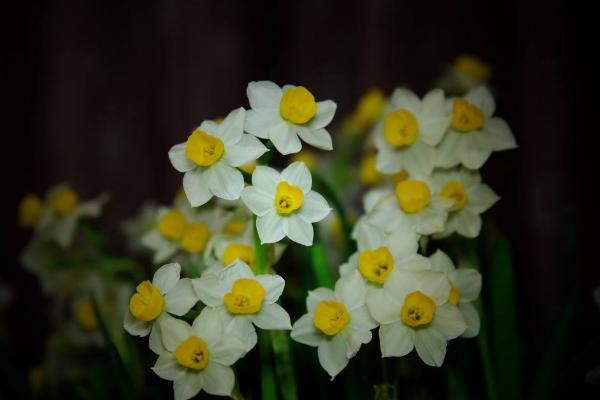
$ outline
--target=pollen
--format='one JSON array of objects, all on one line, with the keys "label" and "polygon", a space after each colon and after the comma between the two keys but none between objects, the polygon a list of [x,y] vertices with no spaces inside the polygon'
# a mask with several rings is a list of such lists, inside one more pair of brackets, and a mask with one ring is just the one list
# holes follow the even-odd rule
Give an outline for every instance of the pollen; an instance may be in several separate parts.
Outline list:
[{"label": "pollen", "polygon": [[385,117],[383,130],[385,140],[391,145],[396,148],[400,148],[409,146],[413,144],[417,138],[419,130],[417,119],[411,111],[404,109],[399,109],[389,114],[386,118]]},{"label": "pollen", "polygon": [[37,223],[41,215],[42,211],[43,204],[41,199],[37,196],[32,194],[27,194],[21,201],[19,205],[19,226],[23,228],[33,228]]},{"label": "pollen", "polygon": [[329,336],[335,335],[344,329],[350,321],[350,317],[344,304],[337,301],[321,301],[315,309],[314,318],[314,323],[315,327],[325,334]]},{"label": "pollen", "polygon": [[395,193],[399,205],[404,212],[409,213],[416,213],[426,208],[431,200],[431,193],[426,183],[415,180],[404,180],[397,184]]},{"label": "pollen", "polygon": [[197,128],[189,137],[187,141],[185,153],[187,158],[200,166],[207,167],[217,162],[222,156],[224,152],[224,144],[219,138],[212,136],[205,132]]},{"label": "pollen", "polygon": [[299,86],[294,88],[290,88],[285,91],[280,102],[280,113],[283,119],[296,124],[305,124],[313,118],[317,112],[318,107],[315,101],[313,94],[304,87]]},{"label": "pollen", "polygon": [[359,254],[358,261],[358,268],[363,277],[369,281],[378,284],[383,284],[394,268],[394,260],[388,248],[383,246],[373,250],[366,250]]},{"label": "pollen", "polygon": [[225,308],[232,314],[253,314],[259,312],[261,309],[266,292],[259,282],[256,279],[242,278],[235,281],[232,286],[231,292],[225,294],[224,299]]},{"label": "pollen", "polygon": [[299,209],[302,205],[304,197],[303,191],[298,186],[291,185],[284,181],[282,181],[277,185],[275,200],[275,205],[277,212],[281,215],[287,215],[292,213]]},{"label": "pollen", "polygon": [[255,249],[250,246],[242,244],[229,244],[225,249],[222,257],[222,261],[224,266],[229,266],[238,259],[242,261],[252,268],[254,268],[255,264]]},{"label": "pollen", "polygon": [[189,253],[197,253],[201,252],[205,249],[211,234],[208,228],[200,221],[191,223],[186,226],[181,239],[181,247]]},{"label": "pollen", "polygon": [[401,312],[401,318],[404,323],[409,326],[415,328],[426,326],[431,323],[435,314],[436,306],[433,300],[428,296],[419,291],[415,291],[406,296]]},{"label": "pollen", "polygon": [[161,235],[166,238],[172,240],[180,240],[183,236],[186,224],[185,217],[181,211],[176,209],[174,209],[167,212],[159,219],[158,226],[158,230]]},{"label": "pollen", "polygon": [[148,322],[153,320],[160,316],[163,311],[165,303],[164,299],[157,287],[153,285],[150,281],[146,280],[139,284],[136,288],[136,293],[131,298],[129,304],[129,310],[134,317],[140,320]]},{"label": "pollen", "polygon": [[71,188],[65,187],[51,195],[49,201],[50,207],[54,213],[60,216],[64,216],[70,214],[78,206],[79,202],[79,197]]},{"label": "pollen", "polygon": [[208,348],[204,340],[196,336],[190,336],[176,347],[173,355],[177,362],[184,367],[195,370],[203,370],[207,366],[209,359],[209,353]]},{"label": "pollen", "polygon": [[453,103],[453,107],[452,120],[451,124],[454,129],[460,132],[465,133],[477,130],[483,126],[485,119],[483,114],[478,107],[463,99],[455,99]]},{"label": "pollen", "polygon": [[451,207],[450,211],[459,211],[463,209],[467,203],[468,199],[467,193],[464,188],[464,183],[461,181],[450,181],[443,187],[440,193],[442,196],[451,200],[454,202],[452,207]]}]

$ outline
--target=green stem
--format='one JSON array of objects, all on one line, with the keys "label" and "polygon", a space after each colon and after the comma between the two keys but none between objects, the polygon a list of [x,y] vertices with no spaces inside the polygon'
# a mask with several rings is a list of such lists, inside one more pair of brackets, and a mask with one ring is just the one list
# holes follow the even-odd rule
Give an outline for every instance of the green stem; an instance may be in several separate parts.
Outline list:
[{"label": "green stem", "polygon": [[286,400],[295,400],[298,398],[297,393],[297,388],[296,377],[294,369],[294,363],[292,357],[291,345],[288,333],[285,331],[276,330],[278,331],[270,331],[271,337],[272,348],[275,360],[275,371],[283,399]]},{"label": "green stem", "polygon": [[311,267],[318,286],[321,287],[333,288],[335,284],[335,280],[326,257],[325,251],[320,241],[317,231],[315,231],[315,235],[312,246],[306,247],[310,262]]},{"label": "green stem", "polygon": [[269,264],[269,260],[267,246],[261,243],[256,226],[256,216],[253,217],[254,227],[254,237],[256,260],[255,275],[265,274],[269,272],[270,268]]},{"label": "green stem", "polygon": [[487,400],[497,400],[495,377],[492,364],[492,360],[487,329],[487,322],[485,318],[483,307],[479,299],[474,302],[474,304],[480,314],[481,324],[478,339],[481,361],[483,369],[487,396]]},{"label": "green stem", "polygon": [[259,342],[259,346],[261,365],[261,398],[264,400],[276,400],[277,398],[276,384],[271,362],[271,351],[269,337],[267,331],[260,331],[258,340]]}]

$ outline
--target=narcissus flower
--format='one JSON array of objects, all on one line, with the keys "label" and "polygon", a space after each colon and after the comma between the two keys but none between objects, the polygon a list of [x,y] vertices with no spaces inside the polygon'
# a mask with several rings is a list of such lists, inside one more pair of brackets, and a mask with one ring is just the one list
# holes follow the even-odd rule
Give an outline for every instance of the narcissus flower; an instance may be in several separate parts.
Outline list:
[{"label": "narcissus flower", "polygon": [[132,335],[144,337],[150,334],[149,345],[150,349],[159,355],[163,350],[160,327],[157,323],[165,319],[174,319],[167,314],[179,316],[186,314],[197,302],[198,298],[192,286],[192,281],[188,278],[180,279],[181,268],[179,264],[173,263],[162,266],[155,272],[152,282],[145,280],[136,287],[136,293],[131,296],[128,309],[125,314],[124,323],[125,330]]},{"label": "narcissus flower", "polygon": [[302,148],[299,137],[305,142],[315,147],[325,150],[333,150],[331,137],[325,128],[332,120],[336,110],[336,103],[330,100],[316,102],[312,93],[306,87],[287,85],[282,88],[270,81],[249,82],[247,90],[247,94],[252,110],[247,111],[245,130],[250,133],[262,139],[269,139],[281,154],[298,153]]},{"label": "narcissus flower", "polygon": [[314,233],[312,223],[321,221],[328,215],[331,209],[323,196],[311,190],[312,182],[312,176],[303,162],[294,162],[280,173],[270,167],[258,166],[252,176],[252,186],[246,187],[242,193],[242,200],[251,211],[257,215],[256,227],[262,243],[274,243],[282,240],[285,236],[298,243],[308,246],[312,245]]},{"label": "narcissus flower", "polygon": [[421,100],[412,92],[403,88],[394,90],[388,109],[382,121],[375,128],[375,144],[378,150],[377,157],[377,169],[382,172],[390,174],[399,172],[404,169],[411,173],[430,174],[434,168],[436,153],[435,146],[439,143],[447,129],[450,122],[450,114],[447,110],[443,91],[439,89],[432,90]]},{"label": "narcissus flower", "polygon": [[467,328],[461,336],[467,338],[474,337],[478,335],[480,328],[480,319],[477,311],[472,302],[478,298],[480,293],[482,284],[482,278],[480,272],[472,268],[462,268],[456,269],[451,259],[442,251],[438,250],[430,258],[432,270],[443,273],[447,277],[451,287],[448,302],[457,306],[464,318]]},{"label": "narcissus flower", "polygon": [[227,331],[232,332],[245,339],[247,352],[253,348],[257,341],[257,336],[253,324],[262,329],[277,330],[291,329],[291,322],[288,314],[281,306],[276,303],[283,291],[285,283],[284,279],[277,275],[259,275],[255,276],[249,266],[239,259],[232,265],[215,273],[204,273],[201,277],[193,281],[194,287],[199,298],[209,307],[218,309]]},{"label": "narcissus flower", "polygon": [[441,196],[453,201],[452,207],[450,208],[444,231],[434,234],[436,238],[448,236],[454,232],[466,237],[473,238],[478,236],[480,232],[482,222],[480,214],[486,211],[500,199],[489,186],[481,183],[481,175],[476,171],[461,168],[457,170],[436,170],[432,177],[432,183],[434,187],[434,191]]},{"label": "narcissus flower", "polygon": [[441,366],[445,357],[447,341],[456,338],[465,331],[466,325],[463,316],[457,307],[449,302],[451,287],[445,275],[441,273],[430,271],[401,271],[392,276],[386,282],[383,290],[375,291],[367,298],[368,308],[373,318],[380,323],[379,335],[382,357],[400,357],[409,353],[415,348],[419,356],[428,366]]},{"label": "narcissus flower", "polygon": [[452,118],[450,128],[438,148],[437,160],[436,165],[441,167],[448,168],[461,164],[470,169],[478,169],[484,164],[493,151],[499,151],[517,148],[516,141],[508,125],[503,119],[493,116],[495,109],[495,102],[489,90],[483,85],[470,90],[463,98],[457,98],[449,100],[447,107],[452,111]]},{"label": "narcissus flower", "polygon": [[379,227],[387,232],[391,232],[403,226],[410,226],[417,234],[427,235],[444,231],[448,210],[453,206],[453,201],[434,193],[432,184],[429,177],[421,175],[411,175],[411,179],[401,181],[396,185],[393,194],[388,190],[377,191],[374,196],[368,197],[368,206],[372,208],[365,218],[372,224]]},{"label": "narcissus flower", "polygon": [[223,323],[215,311],[205,307],[190,327],[187,322],[177,319],[161,320],[162,341],[165,349],[160,355],[152,370],[159,376],[164,379],[173,381],[174,396],[175,400],[185,400],[194,397],[202,390],[212,395],[229,396],[233,389],[235,381],[234,373],[230,366],[240,358],[245,350],[243,341],[232,333],[224,334]]},{"label": "narcissus flower", "polygon": [[257,159],[268,150],[255,136],[242,133],[244,129],[245,111],[242,107],[231,112],[220,125],[211,120],[203,121],[199,128],[193,131],[186,142],[175,145],[169,150],[169,158],[174,168],[181,172],[185,173],[183,180],[183,187],[191,206],[196,207],[205,204],[214,196],[227,200],[233,200],[238,199],[244,186],[243,174],[235,167],[240,167]]},{"label": "narcissus flower", "polygon": [[365,301],[366,289],[364,282],[358,272],[354,272],[342,277],[336,282],[335,291],[325,288],[319,288],[309,292],[306,301],[308,312],[294,323],[291,334],[292,338],[301,343],[318,348],[318,357],[321,365],[333,379],[340,372],[344,369],[350,359],[355,356],[362,344],[370,343],[372,336],[371,332],[377,325],[369,314]]}]

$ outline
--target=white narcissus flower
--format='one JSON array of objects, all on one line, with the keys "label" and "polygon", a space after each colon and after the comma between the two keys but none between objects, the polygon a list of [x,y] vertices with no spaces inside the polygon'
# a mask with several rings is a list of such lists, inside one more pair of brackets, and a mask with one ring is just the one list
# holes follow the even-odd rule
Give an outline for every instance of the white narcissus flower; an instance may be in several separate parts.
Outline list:
[{"label": "white narcissus flower", "polygon": [[444,274],[431,271],[401,271],[389,277],[382,290],[373,292],[367,299],[368,308],[373,318],[380,323],[379,335],[382,357],[400,357],[409,353],[415,348],[419,356],[428,366],[441,366],[445,357],[447,341],[456,338],[465,331],[466,325],[463,316],[457,307],[448,302],[451,288],[447,278]]},{"label": "white narcissus flower", "polygon": [[256,227],[262,243],[274,243],[282,240],[285,236],[298,243],[307,246],[312,245],[314,232],[312,224],[321,221],[330,213],[331,209],[325,199],[318,193],[311,190],[312,182],[312,177],[309,170],[303,162],[294,162],[280,173],[270,167],[258,166],[252,176],[252,186],[246,187],[242,193],[242,200],[251,211],[257,215]]},{"label": "white narcissus flower", "polygon": [[304,344],[318,348],[318,357],[320,363],[332,379],[345,368],[351,358],[355,356],[362,344],[370,343],[372,336],[371,330],[377,326],[376,322],[370,316],[365,302],[366,288],[363,280],[358,272],[354,272],[342,277],[336,282],[335,291],[325,288],[319,288],[309,292],[306,301],[308,312],[293,324],[291,335],[292,339]]},{"label": "white narcissus flower", "polygon": [[283,291],[285,284],[284,279],[277,275],[264,274],[255,276],[249,266],[238,259],[233,265],[214,273],[205,273],[199,278],[193,280],[194,288],[199,298],[209,307],[216,308],[221,316],[227,332],[233,332],[246,340],[246,351],[252,350],[257,341],[257,337],[254,325],[262,329],[275,330],[284,330],[291,329],[290,317],[283,307],[276,303]]},{"label": "white narcissus flower", "polygon": [[470,169],[478,169],[484,164],[493,151],[499,151],[517,148],[515,139],[508,125],[503,119],[493,116],[495,109],[495,102],[489,90],[483,85],[470,90],[463,98],[450,99],[447,106],[452,113],[452,119],[450,127],[446,135],[438,147],[436,166],[447,168],[461,164]]},{"label": "white narcissus flower", "polygon": [[435,166],[436,151],[435,146],[440,142],[450,123],[450,114],[446,108],[446,102],[443,91],[439,89],[435,89],[426,94],[421,101],[412,91],[402,88],[397,88],[392,95],[384,118],[375,128],[375,144],[378,150],[376,162],[376,166],[379,171],[390,174],[406,170],[410,173],[430,174]]},{"label": "white narcissus flower", "polygon": [[330,100],[316,102],[313,95],[305,87],[288,85],[282,88],[270,81],[249,82],[247,90],[247,94],[252,110],[247,111],[245,131],[263,139],[269,139],[280,153],[285,155],[299,152],[302,146],[298,136],[305,142],[315,147],[325,150],[332,150],[332,138],[325,128],[332,120],[336,110],[337,104]]},{"label": "white narcissus flower", "polygon": [[169,158],[175,169],[184,173],[183,184],[184,190],[191,206],[196,207],[205,204],[214,196],[227,200],[233,200],[238,199],[244,186],[244,182],[242,174],[237,168],[258,158],[268,150],[256,137],[243,133],[244,127],[245,111],[242,107],[233,111],[219,124],[211,120],[203,121],[199,128],[193,131],[186,142],[175,145],[169,151]]},{"label": "white narcissus flower", "polygon": [[108,200],[108,195],[104,194],[95,199],[82,202],[77,194],[71,187],[66,184],[59,184],[50,189],[47,194],[45,201],[35,227],[35,235],[40,241],[52,240],[65,249],[72,243],[79,219],[97,217],[102,213],[102,208]]},{"label": "white narcissus flower", "polygon": [[158,209],[155,227],[147,232],[142,238],[142,245],[153,251],[153,260],[156,264],[173,258],[177,252],[181,251],[195,262],[203,260],[200,256],[206,249],[211,237],[221,232],[224,226],[226,227],[231,217],[230,213],[219,207],[215,206],[210,209],[197,211],[191,208],[181,209],[175,208],[171,209],[164,207]]},{"label": "white narcissus flower", "polygon": [[443,273],[447,277],[451,287],[448,301],[452,304],[456,305],[463,315],[467,328],[461,336],[467,338],[471,338],[478,335],[480,328],[480,320],[478,312],[472,302],[478,298],[481,291],[482,281],[482,277],[478,270],[471,268],[462,268],[456,269],[454,264],[450,258],[443,252],[439,250],[430,257],[432,270]]},{"label": "white narcissus flower", "polygon": [[144,337],[150,334],[149,345],[150,349],[159,355],[163,350],[160,327],[158,323],[164,319],[173,319],[169,314],[181,316],[187,313],[197,302],[198,298],[192,286],[192,281],[188,278],[180,279],[181,266],[175,262],[161,267],[155,272],[152,282],[145,280],[136,287],[136,293],[131,296],[128,309],[125,313],[124,322],[124,329],[132,335]]},{"label": "white narcissus flower", "polygon": [[245,349],[243,341],[235,335],[224,333],[223,323],[215,311],[205,307],[200,314],[193,322],[191,326],[183,320],[173,319],[161,321],[162,340],[165,350],[160,355],[152,370],[159,376],[164,379],[173,381],[174,396],[175,400],[185,400],[194,397],[202,390],[212,395],[229,396],[234,388],[235,378],[234,372],[230,366],[241,357]]},{"label": "white narcissus flower", "polygon": [[382,190],[377,193],[376,199],[370,199],[373,205],[366,217],[367,221],[389,233],[399,229],[404,226],[408,226],[420,235],[430,235],[444,230],[449,208],[450,209],[454,202],[433,192],[433,186],[429,177],[421,175],[411,175],[411,179],[400,181],[396,186],[394,192]]},{"label": "white narcissus flower", "polygon": [[479,173],[465,168],[461,168],[457,170],[436,170],[432,177],[432,182],[434,186],[434,191],[440,195],[453,201],[453,204],[449,211],[448,217],[444,231],[434,235],[434,237],[439,238],[445,237],[455,232],[465,237],[474,238],[478,236],[480,232],[482,223],[480,214],[486,211],[500,199],[493,190],[487,185],[481,183],[481,177]]}]

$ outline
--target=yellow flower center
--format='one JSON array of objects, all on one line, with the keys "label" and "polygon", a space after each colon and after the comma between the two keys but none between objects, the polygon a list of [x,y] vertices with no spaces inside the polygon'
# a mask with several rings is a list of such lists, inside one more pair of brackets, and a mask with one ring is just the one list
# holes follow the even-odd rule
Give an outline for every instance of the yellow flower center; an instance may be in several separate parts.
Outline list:
[{"label": "yellow flower center", "polygon": [[136,288],[136,293],[131,298],[129,304],[129,310],[134,317],[140,320],[148,322],[153,320],[160,316],[163,311],[165,303],[164,299],[158,288],[153,285],[150,281],[147,280],[140,283]]},{"label": "yellow flower center", "polygon": [[42,211],[42,200],[38,196],[31,194],[27,194],[21,201],[19,205],[19,226],[23,228],[33,228],[37,223],[41,215]]},{"label": "yellow flower center", "polygon": [[388,248],[383,246],[373,250],[367,250],[360,253],[358,260],[358,268],[364,278],[371,282],[379,284],[383,284],[394,267],[394,260]]},{"label": "yellow flower center", "polygon": [[455,283],[450,282],[451,289],[448,300],[450,304],[456,305],[459,303],[460,297],[460,293],[458,289],[454,284]]},{"label": "yellow flower center", "polygon": [[97,329],[98,324],[93,308],[90,298],[86,298],[82,299],[75,303],[74,308],[74,315],[75,319],[80,326],[85,330],[92,331]]},{"label": "yellow flower center", "polygon": [[244,221],[238,220],[231,220],[226,226],[224,230],[225,233],[232,235],[238,235],[242,233],[243,232],[246,225]]},{"label": "yellow flower center", "polygon": [[464,183],[461,181],[450,181],[445,185],[441,191],[440,195],[453,201],[454,203],[450,210],[451,211],[458,211],[463,209],[467,203],[468,197],[466,192],[464,188]]},{"label": "yellow flower center", "polygon": [[374,185],[378,183],[383,179],[383,175],[376,169],[376,153],[370,153],[363,157],[359,167],[359,178],[361,183],[365,185]]},{"label": "yellow flower center", "polygon": [[483,114],[479,109],[479,108],[463,99],[455,99],[453,103],[452,126],[457,131],[465,133],[480,129],[484,125],[485,118]]},{"label": "yellow flower center", "polygon": [[397,148],[408,146],[414,143],[417,137],[419,130],[418,122],[413,113],[405,109],[399,109],[389,114],[384,121],[384,137],[389,144]]},{"label": "yellow flower center", "polygon": [[479,59],[473,56],[469,55],[461,55],[455,59],[453,67],[456,72],[461,73],[470,77],[477,82],[484,83],[488,81],[492,73],[491,68],[485,63]]},{"label": "yellow flower center", "polygon": [[186,224],[185,218],[183,214],[180,210],[174,209],[164,214],[159,220],[158,225],[158,229],[160,234],[164,237],[168,239],[175,240],[180,240],[183,236]]},{"label": "yellow flower center", "polygon": [[79,203],[79,199],[77,194],[73,190],[69,188],[64,188],[53,194],[49,200],[50,207],[56,214],[60,216],[64,216],[72,212],[76,208]]},{"label": "yellow flower center", "polygon": [[415,180],[404,180],[397,184],[396,189],[396,197],[401,209],[407,213],[415,213],[420,211],[427,207],[431,199],[431,193],[426,183]]},{"label": "yellow flower center", "polygon": [[384,93],[378,87],[370,90],[364,95],[362,96],[352,117],[354,121],[360,128],[364,128],[369,125],[373,124],[380,116],[386,104],[386,99]]},{"label": "yellow flower center", "polygon": [[185,228],[181,241],[181,247],[186,251],[190,253],[195,253],[202,252],[205,248],[208,241],[211,235],[209,229],[201,222],[194,222],[189,224]]},{"label": "yellow flower center", "polygon": [[277,185],[275,200],[275,205],[277,212],[281,215],[285,215],[290,214],[299,209],[302,205],[304,197],[303,191],[298,186],[291,185],[284,181],[282,181]]},{"label": "yellow flower center", "polygon": [[200,129],[196,129],[189,137],[186,144],[186,157],[195,163],[200,166],[207,167],[218,161],[224,153],[224,144],[220,139],[210,135]]},{"label": "yellow flower center", "polygon": [[317,167],[319,158],[317,154],[311,151],[307,150],[303,150],[291,156],[291,162],[299,161],[304,162],[307,167],[311,170],[313,170]]},{"label": "yellow flower center", "polygon": [[321,301],[316,307],[314,315],[314,323],[315,327],[325,334],[330,336],[335,335],[344,329],[349,322],[350,318],[345,305],[337,301]]},{"label": "yellow flower center", "polygon": [[252,161],[239,167],[242,171],[248,173],[248,174],[252,174],[256,168],[257,166],[257,165],[256,161]]},{"label": "yellow flower center", "polygon": [[224,295],[224,305],[231,314],[252,314],[260,311],[266,292],[259,282],[253,279],[246,278],[242,278],[235,281],[232,287],[232,291]]},{"label": "yellow flower center", "polygon": [[177,362],[184,367],[196,370],[203,370],[207,365],[209,358],[208,348],[204,340],[196,336],[191,336],[178,345],[173,353],[173,355]]},{"label": "yellow flower center", "polygon": [[396,173],[391,176],[392,182],[397,185],[399,183],[408,179],[409,177],[409,172],[403,169],[399,172]]},{"label": "yellow flower center", "polygon": [[229,244],[225,249],[222,257],[222,261],[224,266],[229,266],[238,259],[242,261],[252,268],[254,268],[255,264],[255,249],[250,246],[242,244]]},{"label": "yellow flower center", "polygon": [[295,124],[304,124],[311,120],[317,112],[317,105],[314,97],[311,92],[299,85],[298,87],[287,89],[282,96],[280,103],[280,113],[283,118]]},{"label": "yellow flower center", "polygon": [[401,312],[401,318],[404,323],[409,326],[415,328],[428,325],[433,319],[436,310],[436,306],[434,302],[431,298],[419,291],[415,291],[406,296]]}]

